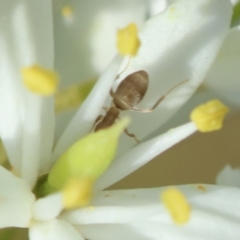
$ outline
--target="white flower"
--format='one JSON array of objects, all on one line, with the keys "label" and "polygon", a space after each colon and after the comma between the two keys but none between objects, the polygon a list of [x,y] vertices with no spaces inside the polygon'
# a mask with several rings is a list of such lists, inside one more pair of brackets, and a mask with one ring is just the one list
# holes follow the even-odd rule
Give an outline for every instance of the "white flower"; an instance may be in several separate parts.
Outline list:
[{"label": "white flower", "polygon": [[[123,138],[120,153],[106,173],[97,181],[95,196],[92,203],[94,207],[62,212],[63,207],[61,192],[36,200],[32,190],[38,177],[50,170],[54,161],[70,147],[75,141],[88,133],[106,100],[114,79],[124,59],[117,55],[101,76],[98,82],[57,143],[52,153],[54,133],[54,109],[52,97],[44,98],[29,92],[23,85],[19,72],[22,67],[37,63],[49,68],[53,68],[53,31],[51,2],[47,0],[35,0],[7,1],[2,2],[0,29],[0,135],[8,154],[9,160],[19,178],[0,166],[0,210],[1,214],[0,227],[29,227],[30,240],[79,239],[102,240],[115,239],[220,239],[238,239],[240,235],[238,224],[240,220],[238,200],[240,196],[240,190],[236,188],[196,185],[179,186],[179,188],[185,195],[192,208],[191,218],[187,224],[181,227],[175,225],[166,209],[160,202],[159,195],[165,188],[153,189],[109,191],[100,191],[138,168],[157,155],[196,131],[195,125],[190,122],[153,139],[146,141],[127,151],[133,143],[133,139]],[[163,94],[173,85],[187,79],[189,81],[172,93],[165,102],[150,115],[133,116],[133,123],[130,129],[142,139],[171,116],[187,100],[202,81],[218,52],[228,30],[231,12],[231,6],[227,0],[203,0],[196,2],[185,0],[179,0],[169,7],[167,11],[149,20],[140,30],[141,47],[137,56],[131,60],[129,66],[119,79],[141,68],[149,73],[151,86],[143,104],[151,106],[159,95],[159,88]],[[168,82],[163,85],[158,76]]]},{"label": "white flower", "polygon": [[[91,239],[99,240],[104,239],[108,240],[113,239],[183,239],[236,239],[240,236],[239,227],[239,207],[238,200],[240,196],[240,191],[234,188],[205,185],[193,185],[179,186],[178,188],[184,193],[192,207],[191,218],[189,222],[184,226],[178,226],[174,224],[166,209],[159,202],[158,196],[165,188],[127,190],[105,191],[99,192],[93,200],[93,207],[70,211],[63,214],[58,219],[54,218],[55,211],[59,206],[58,196],[51,196],[46,199],[44,204],[38,206],[40,211],[37,216],[42,217],[41,221],[33,221],[29,224],[29,220],[31,213],[31,206],[34,200],[34,196],[30,192],[24,181],[15,177],[6,170],[0,168],[1,173],[0,178],[6,182],[5,186],[1,187],[1,196],[8,200],[0,204],[0,210],[3,217],[0,222],[1,227],[11,226],[24,227],[30,226],[30,231],[29,235],[31,240],[42,239],[50,240],[59,239]],[[80,232],[83,237],[78,234]],[[45,209],[40,207],[45,206]]]}]

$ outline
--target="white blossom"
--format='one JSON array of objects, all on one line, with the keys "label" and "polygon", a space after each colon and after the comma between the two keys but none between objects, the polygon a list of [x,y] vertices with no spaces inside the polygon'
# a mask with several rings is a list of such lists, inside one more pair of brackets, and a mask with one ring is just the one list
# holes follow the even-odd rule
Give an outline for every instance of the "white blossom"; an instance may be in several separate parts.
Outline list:
[{"label": "white blossom", "polygon": [[[96,85],[54,146],[53,145],[55,119],[53,97],[44,98],[30,92],[24,87],[19,73],[21,68],[37,63],[49,68],[53,68],[54,60],[52,7],[50,0],[15,0],[9,1],[5,0],[1,3],[0,40],[0,135],[7,152],[14,174],[0,166],[0,210],[1,216],[0,227],[28,227],[30,240],[79,239],[101,240],[118,239],[236,239],[240,237],[239,225],[240,215],[238,200],[240,196],[240,189],[207,185],[189,185],[176,187],[183,192],[191,206],[191,219],[183,226],[176,226],[158,196],[165,188],[108,191],[102,190],[134,171],[156,156],[196,131],[196,126],[191,122],[175,128],[148,141],[142,141],[146,136],[170,118],[190,97],[201,83],[215,59],[228,31],[231,14],[231,6],[228,0],[205,0],[197,1],[177,0],[164,12],[155,16],[141,26],[139,34],[142,45],[137,56],[132,58],[128,67],[121,76],[120,80],[132,72],[144,69],[149,73],[150,79],[149,91],[141,106],[151,106],[159,95],[159,90],[163,93],[176,84],[186,79],[189,81],[172,92],[168,97],[151,115],[142,116],[132,115],[133,123],[130,127],[132,132],[137,133],[142,142],[131,149],[133,139],[122,137],[119,153],[111,166],[103,176],[97,181],[95,194],[92,203],[93,207],[89,207],[65,212],[60,192],[36,200],[32,190],[39,176],[50,171],[53,164],[74,142],[88,133],[100,112],[103,105],[109,101],[108,93],[124,59],[117,55],[102,74]],[[83,2],[86,6],[81,10],[85,14],[78,16],[94,21],[98,7],[108,5],[111,1],[99,2],[94,6],[92,14],[86,10],[89,2]],[[68,73],[75,70],[68,65],[64,64],[65,76],[73,77]],[[83,70],[90,56],[86,55],[84,64],[80,66]],[[60,54],[57,45],[55,57],[57,61]],[[134,8],[129,8],[131,14],[137,6],[127,1]],[[126,12],[124,7],[119,8],[119,14]],[[138,10],[145,11],[144,2]],[[80,22],[76,14],[75,23]],[[144,20],[141,16],[139,22]],[[123,19],[128,19],[125,14]],[[121,2],[115,1],[121,6]]]}]

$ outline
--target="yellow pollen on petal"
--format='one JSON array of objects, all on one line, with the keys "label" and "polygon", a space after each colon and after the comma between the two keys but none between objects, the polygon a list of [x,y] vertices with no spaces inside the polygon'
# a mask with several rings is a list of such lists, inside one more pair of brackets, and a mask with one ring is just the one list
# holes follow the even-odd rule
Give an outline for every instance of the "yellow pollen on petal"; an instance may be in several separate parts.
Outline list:
[{"label": "yellow pollen on petal", "polygon": [[181,225],[181,224],[185,224],[189,220],[191,211],[191,208],[185,197],[178,189],[174,188],[170,188],[166,190],[161,194],[161,199],[163,203],[169,212],[175,223]]},{"label": "yellow pollen on petal", "polygon": [[92,179],[88,178],[71,178],[73,179],[69,180],[62,190],[63,196],[63,200],[65,209],[70,209],[74,208],[81,207],[88,205],[92,197],[93,185],[94,181]]},{"label": "yellow pollen on petal", "polygon": [[27,89],[34,93],[36,93],[40,95],[47,96],[54,94],[57,88],[59,80],[58,74],[54,71],[49,69],[44,68],[38,65],[34,65],[29,67],[24,67],[21,69],[21,73],[24,84]]},{"label": "yellow pollen on petal", "polygon": [[136,24],[132,23],[126,27],[126,28],[118,30],[117,37],[117,46],[119,54],[125,56],[127,55],[134,56],[137,54],[140,44],[140,41],[138,37],[138,32]]},{"label": "yellow pollen on petal", "polygon": [[206,186],[204,186],[200,184],[198,186],[197,184],[197,189],[201,191],[206,192],[207,191],[205,187]]},{"label": "yellow pollen on petal", "polygon": [[61,13],[63,17],[71,17],[73,13],[73,11],[71,7],[66,5],[67,6],[65,6],[61,9]]},{"label": "yellow pollen on petal", "polygon": [[210,101],[205,104],[199,106],[193,110],[190,116],[191,120],[194,122],[200,132],[208,132],[221,129],[223,121],[224,118],[228,111],[229,111],[227,107],[218,100],[213,100],[211,101]]}]

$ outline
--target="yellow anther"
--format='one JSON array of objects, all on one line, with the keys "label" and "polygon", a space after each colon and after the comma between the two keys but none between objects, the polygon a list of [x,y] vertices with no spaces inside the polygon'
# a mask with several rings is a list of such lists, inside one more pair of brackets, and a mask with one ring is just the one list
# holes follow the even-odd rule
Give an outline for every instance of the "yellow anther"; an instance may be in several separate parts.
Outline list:
[{"label": "yellow anther", "polygon": [[54,94],[57,88],[58,82],[58,76],[56,72],[55,71],[44,68],[38,65],[32,65],[34,66],[26,67],[22,68],[21,73],[25,86],[31,91],[38,94],[45,96],[48,96]]},{"label": "yellow anther", "polygon": [[136,55],[140,45],[140,41],[138,37],[138,32],[136,24],[132,23],[126,27],[126,28],[118,30],[117,37],[117,46],[119,54],[124,55],[122,56],[128,55],[132,56]]},{"label": "yellow anther", "polygon": [[72,178],[65,186],[62,191],[63,195],[63,200],[65,209],[70,209],[78,207],[82,207],[88,205],[92,197],[93,181],[92,179],[86,178]]},{"label": "yellow anther", "polygon": [[169,188],[162,193],[161,198],[162,201],[165,206],[169,212],[171,216],[176,224],[184,224],[189,220],[191,211],[191,208],[185,197],[178,189],[174,188]]},{"label": "yellow anther", "polygon": [[61,11],[62,16],[68,18],[66,17],[71,17],[73,13],[73,11],[71,7],[66,5],[66,6],[63,7]]},{"label": "yellow anther", "polygon": [[214,100],[210,101],[205,104],[201,105],[193,110],[190,117],[197,127],[199,131],[204,132],[208,132],[221,129],[223,121],[224,118],[228,111],[228,108],[218,100]]}]

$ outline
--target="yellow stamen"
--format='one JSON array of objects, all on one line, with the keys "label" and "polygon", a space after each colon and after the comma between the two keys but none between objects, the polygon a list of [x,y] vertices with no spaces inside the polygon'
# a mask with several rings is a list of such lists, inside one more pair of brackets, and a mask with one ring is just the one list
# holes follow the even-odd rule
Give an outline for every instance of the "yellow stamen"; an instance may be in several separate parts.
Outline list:
[{"label": "yellow stamen", "polygon": [[78,207],[82,207],[88,205],[92,197],[93,181],[92,179],[86,178],[72,178],[65,186],[62,191],[63,195],[63,200],[65,209],[70,209]]},{"label": "yellow stamen", "polygon": [[161,196],[161,199],[163,203],[169,212],[171,216],[176,224],[184,224],[189,220],[190,216],[191,210],[190,206],[185,197],[178,189],[174,188],[171,188],[164,191]]},{"label": "yellow stamen", "polygon": [[58,82],[58,76],[56,72],[55,71],[44,68],[38,65],[32,65],[34,66],[26,67],[22,68],[21,73],[25,86],[31,91],[38,94],[45,96],[48,96],[54,94],[57,88]]},{"label": "yellow stamen", "polygon": [[140,45],[140,41],[138,37],[138,32],[136,24],[132,23],[126,27],[126,28],[118,30],[117,37],[117,46],[119,53],[120,54],[124,56],[127,55],[134,56],[136,55]]},{"label": "yellow stamen", "polygon": [[71,17],[73,13],[73,11],[71,7],[66,5],[66,6],[63,7],[61,11],[62,16],[65,17]]},{"label": "yellow stamen", "polygon": [[199,131],[204,132],[208,132],[221,129],[223,121],[223,119],[227,113],[229,111],[227,107],[219,101],[217,100],[214,100],[210,101],[205,104],[201,105],[193,110],[190,117],[197,127]]}]

